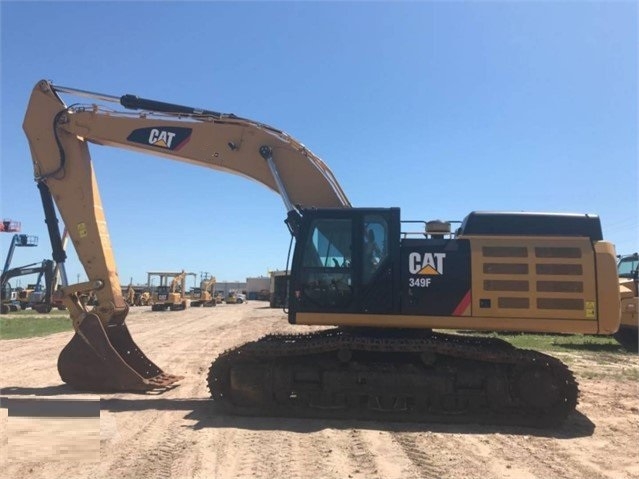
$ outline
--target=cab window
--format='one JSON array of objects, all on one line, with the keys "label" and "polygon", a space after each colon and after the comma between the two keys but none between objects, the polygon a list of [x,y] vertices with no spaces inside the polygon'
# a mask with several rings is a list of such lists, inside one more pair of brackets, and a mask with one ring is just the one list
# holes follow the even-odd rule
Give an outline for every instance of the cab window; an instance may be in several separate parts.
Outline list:
[{"label": "cab window", "polygon": [[388,247],[388,225],[386,220],[382,217],[378,215],[368,215],[364,217],[363,246],[362,251],[363,269],[362,277],[363,283],[368,283],[373,277],[381,264],[385,261],[389,254]]},{"label": "cab window", "polygon": [[639,258],[636,256],[628,256],[630,257],[622,258],[618,264],[618,276],[626,278],[632,278],[636,272],[638,268],[639,262]]},{"label": "cab window", "polygon": [[333,267],[346,267],[350,265],[351,233],[351,220],[318,220],[314,222],[311,234],[307,243],[303,262],[304,266],[322,267],[326,268]]},{"label": "cab window", "polygon": [[322,308],[343,307],[351,303],[352,298],[351,279],[352,220],[320,219],[313,222],[304,250],[303,264],[301,277],[302,283],[302,304],[317,306]]}]

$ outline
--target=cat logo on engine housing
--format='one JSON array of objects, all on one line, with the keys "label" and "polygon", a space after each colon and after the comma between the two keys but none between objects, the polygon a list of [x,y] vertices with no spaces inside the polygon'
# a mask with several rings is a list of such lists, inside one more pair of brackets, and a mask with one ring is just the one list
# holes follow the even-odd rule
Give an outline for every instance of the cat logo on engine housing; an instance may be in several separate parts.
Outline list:
[{"label": "cat logo on engine housing", "polygon": [[442,275],[444,272],[444,261],[446,257],[446,253],[423,253],[411,252],[408,257],[409,265],[409,273],[416,275]]}]

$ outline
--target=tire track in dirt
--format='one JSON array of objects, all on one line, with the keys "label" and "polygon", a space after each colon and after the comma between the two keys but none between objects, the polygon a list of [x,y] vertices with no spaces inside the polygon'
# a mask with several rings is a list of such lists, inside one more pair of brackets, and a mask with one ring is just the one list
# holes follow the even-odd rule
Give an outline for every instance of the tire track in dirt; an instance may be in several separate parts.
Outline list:
[{"label": "tire track in dirt", "polygon": [[150,477],[164,479],[174,477],[172,467],[177,458],[187,450],[187,439],[175,432],[172,424],[168,423],[165,417],[156,415],[139,430],[135,431],[134,436],[126,440],[124,448],[110,447],[108,451],[101,451],[102,461],[107,462],[108,466],[103,477],[108,478],[118,477],[125,479],[135,479],[143,477]]},{"label": "tire track in dirt", "polygon": [[[277,477],[285,477],[290,475],[287,466],[295,459],[290,456],[290,449],[281,432],[268,433],[264,431],[253,431],[249,430],[240,432],[240,440],[238,446],[238,450],[246,452],[238,460],[234,471],[228,471],[220,477],[256,477],[260,478]],[[233,476],[228,476],[228,472],[232,472]]]},{"label": "tire track in dirt", "polygon": [[[333,472],[327,459],[333,447],[327,440],[322,432],[305,432],[262,430],[253,430],[229,428],[215,431],[204,451],[199,451],[198,455],[204,453],[208,458],[197,475],[201,477],[270,478],[282,477],[324,479],[344,477]],[[268,419],[266,423],[261,423],[262,419],[255,417],[255,427],[267,424],[273,419]]]},{"label": "tire track in dirt", "polygon": [[[338,431],[327,429],[306,431],[303,421],[291,428],[300,430],[253,430],[235,429],[223,434],[226,445],[221,444],[217,438],[213,447],[215,452],[214,465],[209,467],[204,473],[209,473],[211,477],[264,478],[282,477],[324,479],[363,478],[380,478],[376,460],[359,431]],[[242,454],[229,454],[229,451],[242,451]],[[260,425],[260,419],[255,417],[256,425]],[[263,425],[273,420],[269,418]]]},{"label": "tire track in dirt", "polygon": [[563,449],[561,439],[550,437],[540,437],[522,434],[515,435],[499,433],[479,434],[458,437],[449,435],[446,439],[446,446],[454,451],[463,451],[463,458],[459,457],[450,463],[456,471],[460,466],[463,470],[472,471],[467,477],[472,478],[501,478],[571,477],[586,477],[594,479],[602,479],[608,477],[597,467],[586,463],[583,458]]},{"label": "tire track in dirt", "polygon": [[[601,469],[592,464],[585,463],[581,456],[575,456],[561,445],[561,439],[555,438],[545,438],[525,436],[498,435],[492,442],[491,448],[503,451],[503,461],[515,468],[526,470],[535,477],[586,477],[594,479],[602,479],[608,477]],[[523,467],[519,465],[528,465]]]},{"label": "tire track in dirt", "polygon": [[[176,476],[173,473],[173,466],[177,458],[182,455],[187,446],[186,441],[167,431],[162,437],[159,444],[148,449],[144,455],[146,461],[138,465],[137,463],[131,477],[142,477],[149,476],[148,472],[151,472],[150,476],[159,479],[169,479]],[[150,471],[149,465],[152,465],[152,470]]]},{"label": "tire track in dirt", "polygon": [[345,449],[345,452],[351,463],[349,477],[354,476],[360,476],[368,478],[373,478],[380,477],[376,462],[376,457],[375,457],[359,429],[353,429],[348,432],[348,442]]},{"label": "tire track in dirt", "polygon": [[207,478],[240,477],[237,473],[239,460],[245,455],[253,452],[242,449],[243,443],[240,438],[242,431],[230,427],[220,426],[213,429],[200,429],[192,433],[192,443],[189,447],[189,452],[178,459],[173,470],[188,471],[188,475],[184,473],[176,477]]},{"label": "tire track in dirt", "polygon": [[[404,449],[392,436],[397,433],[370,428],[372,424],[368,424],[363,428],[325,430],[324,448],[329,447],[330,454],[326,457],[328,467],[334,472],[332,477],[343,478],[371,478],[400,479],[429,477],[424,469],[428,461],[417,451],[412,450],[408,440],[404,441]],[[406,454],[407,449],[411,457]]]},{"label": "tire track in dirt", "polygon": [[289,476],[294,478],[309,477],[320,479],[339,478],[343,476],[337,475],[330,459],[334,452],[334,444],[326,431],[320,431],[316,432],[303,432],[289,433],[289,437],[291,441],[291,457],[295,459],[290,465],[290,471]]},{"label": "tire track in dirt", "polygon": [[437,478],[442,477],[460,477],[459,472],[464,471],[463,477],[467,479],[492,477],[488,472],[488,465],[491,460],[489,451],[476,442],[472,436],[457,433],[453,429],[446,432],[403,433],[403,432],[393,434],[393,438],[399,445],[410,460],[418,469],[417,477]]},{"label": "tire track in dirt", "polygon": [[427,446],[422,441],[418,441],[415,433],[406,433],[400,432],[391,434],[392,440],[397,443],[403,452],[413,465],[417,472],[408,476],[423,479],[433,478],[434,479],[445,477],[435,458],[433,453],[429,451]]},{"label": "tire track in dirt", "polygon": [[218,435],[222,437],[216,437],[212,451],[207,444],[206,446],[207,450],[204,456],[208,456],[212,453],[214,457],[213,461],[207,461],[201,465],[204,473],[213,467],[213,473],[212,477],[237,477],[235,462],[246,453],[235,438],[239,431],[228,429]]}]

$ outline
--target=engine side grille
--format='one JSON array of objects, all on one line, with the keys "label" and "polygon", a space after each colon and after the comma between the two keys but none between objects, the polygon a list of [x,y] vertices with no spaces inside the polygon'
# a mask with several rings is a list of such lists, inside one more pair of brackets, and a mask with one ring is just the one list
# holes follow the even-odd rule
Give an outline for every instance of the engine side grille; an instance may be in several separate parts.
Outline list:
[{"label": "engine side grille", "polygon": [[511,238],[475,237],[471,239],[473,283],[472,300],[473,316],[486,316],[523,318],[596,320],[596,292],[594,262],[594,255],[590,241],[586,238]]}]

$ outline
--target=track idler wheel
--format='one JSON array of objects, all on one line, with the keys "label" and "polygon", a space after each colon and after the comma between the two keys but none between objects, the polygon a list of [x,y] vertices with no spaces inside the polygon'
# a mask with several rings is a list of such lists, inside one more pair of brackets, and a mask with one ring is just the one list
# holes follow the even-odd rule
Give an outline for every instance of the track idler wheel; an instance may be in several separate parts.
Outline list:
[{"label": "track idler wheel", "polygon": [[95,391],[144,391],[167,388],[184,377],[166,374],[151,361],[144,354],[134,342],[125,324],[104,327],[97,315],[89,313],[82,322],[71,340],[62,351],[58,359],[58,371],[63,381],[76,389]]}]

